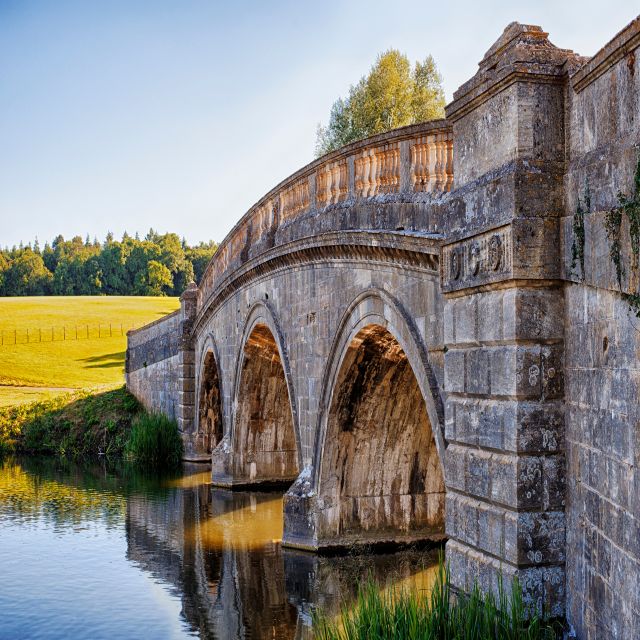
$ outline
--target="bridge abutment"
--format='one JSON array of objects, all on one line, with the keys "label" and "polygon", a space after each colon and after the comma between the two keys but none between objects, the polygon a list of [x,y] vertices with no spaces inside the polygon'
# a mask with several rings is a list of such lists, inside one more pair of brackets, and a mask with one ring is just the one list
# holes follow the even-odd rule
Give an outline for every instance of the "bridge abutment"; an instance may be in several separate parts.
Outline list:
[{"label": "bridge abutment", "polygon": [[501,575],[507,582],[517,576],[530,609],[560,616],[564,615],[565,561],[564,352],[564,295],[559,279],[559,216],[562,210],[562,167],[564,156],[564,81],[569,53],[550,44],[541,29],[512,23],[486,55],[477,74],[456,93],[446,112],[454,127],[454,138],[468,141],[457,148],[454,165],[457,189],[465,189],[465,181],[497,192],[497,198],[482,202],[459,239],[444,244],[441,256],[442,289],[445,295],[445,410],[447,506],[446,511],[447,553],[453,585],[467,591],[477,581],[483,589],[497,591]]}]

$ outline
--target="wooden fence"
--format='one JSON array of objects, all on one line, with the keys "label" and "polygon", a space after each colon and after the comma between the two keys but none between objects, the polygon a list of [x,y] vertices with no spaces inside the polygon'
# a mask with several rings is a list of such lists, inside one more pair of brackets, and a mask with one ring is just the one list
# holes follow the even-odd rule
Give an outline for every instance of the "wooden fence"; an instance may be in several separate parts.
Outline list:
[{"label": "wooden fence", "polygon": [[0,346],[11,346],[50,342],[56,342],[74,340],[84,340],[124,336],[129,330],[137,328],[135,324],[115,323],[84,324],[17,329],[19,328],[0,330]]}]

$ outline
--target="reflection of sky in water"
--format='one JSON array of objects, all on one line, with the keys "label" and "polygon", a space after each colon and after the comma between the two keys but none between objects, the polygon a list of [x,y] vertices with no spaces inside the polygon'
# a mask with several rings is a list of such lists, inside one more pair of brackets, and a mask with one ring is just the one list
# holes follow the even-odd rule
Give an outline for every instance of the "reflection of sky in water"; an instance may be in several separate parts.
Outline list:
[{"label": "reflection of sky in water", "polygon": [[317,605],[336,611],[342,601],[354,598],[356,580],[374,576],[382,589],[429,588],[433,578],[432,558],[419,553],[325,558],[282,550],[282,496],[274,493],[236,492],[211,489],[209,472],[196,467],[178,478],[162,479],[113,474],[102,467],[81,470],[52,462],[27,461],[0,463],[0,638],[154,638],[309,638],[310,609]]}]

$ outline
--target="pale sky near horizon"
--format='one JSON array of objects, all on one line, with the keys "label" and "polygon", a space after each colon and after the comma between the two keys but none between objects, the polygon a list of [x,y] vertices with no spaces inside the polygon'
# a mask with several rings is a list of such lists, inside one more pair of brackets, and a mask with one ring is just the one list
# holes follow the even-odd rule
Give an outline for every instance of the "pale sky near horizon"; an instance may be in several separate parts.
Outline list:
[{"label": "pale sky near horizon", "polygon": [[395,46],[413,61],[432,53],[443,75],[447,102],[456,88],[474,74],[484,53],[512,20],[542,25],[555,45],[591,56],[640,12],[638,0],[528,1],[412,1],[236,2],[185,0],[112,0],[108,2],[57,0],[0,0],[0,243],[2,247],[39,239],[41,246],[61,232],[66,237],[91,235],[102,240],[108,231],[144,235],[150,226],[161,232],[174,231],[191,242],[222,239],[241,215],[277,183],[313,159],[317,124],[326,122],[331,104],[368,70],[379,52]]}]

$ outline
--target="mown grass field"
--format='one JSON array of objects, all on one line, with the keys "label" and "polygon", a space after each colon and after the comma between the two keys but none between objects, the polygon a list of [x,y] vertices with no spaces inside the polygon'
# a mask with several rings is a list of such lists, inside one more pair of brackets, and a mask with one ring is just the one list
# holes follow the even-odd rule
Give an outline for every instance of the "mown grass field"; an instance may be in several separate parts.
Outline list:
[{"label": "mown grass field", "polygon": [[[0,298],[0,328],[5,344],[0,346],[0,406],[8,406],[45,398],[75,389],[98,388],[108,389],[123,384],[127,329],[134,325],[139,327],[177,309],[179,305],[178,298],[144,297],[80,297],[30,297]],[[14,330],[17,334],[19,344],[10,344],[14,339]],[[24,345],[28,327],[30,343]],[[54,327],[54,342],[51,341],[51,327]],[[100,324],[101,337],[97,337]]]}]

